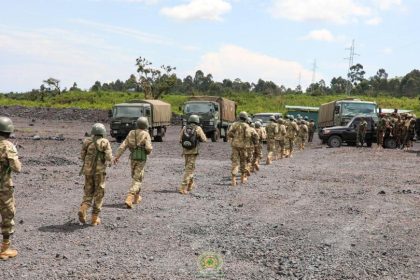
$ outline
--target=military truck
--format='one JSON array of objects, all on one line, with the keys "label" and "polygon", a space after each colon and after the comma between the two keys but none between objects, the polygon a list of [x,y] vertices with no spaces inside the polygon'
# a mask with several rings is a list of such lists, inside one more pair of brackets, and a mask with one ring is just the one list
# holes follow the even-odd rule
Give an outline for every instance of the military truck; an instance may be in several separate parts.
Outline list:
[{"label": "military truck", "polygon": [[194,114],[200,116],[200,125],[208,138],[211,138],[212,142],[217,142],[219,138],[223,138],[224,142],[227,142],[227,132],[230,126],[236,120],[236,109],[237,107],[235,102],[222,97],[208,96],[193,96],[195,97],[190,97],[188,101],[184,103],[181,109],[183,113],[183,124],[185,126],[190,115]]},{"label": "military truck", "polygon": [[367,117],[372,117],[377,124],[378,120],[378,107],[376,103],[368,101],[363,101],[359,99],[349,98],[350,99],[339,100],[323,104],[320,106],[318,114],[318,127],[320,128],[336,126],[346,126],[353,117],[357,115],[363,115]]},{"label": "military truck", "polygon": [[111,118],[110,127],[111,136],[115,138],[119,143],[128,135],[129,131],[136,128],[135,124],[137,119],[140,117],[147,117],[149,122],[149,133],[153,140],[157,142],[162,142],[167,128],[170,124],[172,114],[171,109],[171,105],[159,100],[130,100],[128,102],[114,105],[112,109],[109,112],[109,117]]}]

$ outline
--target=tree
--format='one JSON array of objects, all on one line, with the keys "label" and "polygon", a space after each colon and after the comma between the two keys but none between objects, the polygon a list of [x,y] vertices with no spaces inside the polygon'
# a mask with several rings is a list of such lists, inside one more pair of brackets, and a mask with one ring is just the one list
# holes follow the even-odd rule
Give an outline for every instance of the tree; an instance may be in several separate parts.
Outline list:
[{"label": "tree", "polygon": [[412,97],[416,96],[420,94],[420,71],[418,70],[414,70],[412,71],[402,78],[400,85],[400,89],[401,93],[405,96]]},{"label": "tree", "polygon": [[69,91],[80,91],[80,87],[79,89],[76,82],[74,82],[72,87],[70,87]]},{"label": "tree", "polygon": [[102,89],[102,86],[100,81],[96,81],[93,86],[92,86],[90,90],[93,91],[98,91]]},{"label": "tree", "polygon": [[43,82],[46,86],[47,91],[57,93],[59,95],[61,93],[60,86],[60,80],[51,77],[46,80],[43,81]]},{"label": "tree", "polygon": [[341,77],[335,78],[335,77],[331,79],[330,85],[331,91],[334,93],[345,93],[348,81],[340,76]]},{"label": "tree", "polygon": [[131,74],[129,78],[129,79],[126,80],[124,84],[124,88],[131,91],[139,91],[139,87],[136,76],[133,74]]},{"label": "tree", "polygon": [[136,58],[137,71],[140,77],[139,76],[140,83],[144,91],[146,99],[156,99],[160,98],[163,94],[167,93],[172,88],[175,86],[177,79],[176,75],[171,72],[177,69],[175,67],[162,65],[159,70],[151,67],[152,63],[142,57]]},{"label": "tree", "polygon": [[349,77],[351,81],[355,86],[359,83],[364,80],[364,76],[366,72],[363,70],[363,66],[361,64],[357,64],[352,66],[351,66],[350,70]]}]

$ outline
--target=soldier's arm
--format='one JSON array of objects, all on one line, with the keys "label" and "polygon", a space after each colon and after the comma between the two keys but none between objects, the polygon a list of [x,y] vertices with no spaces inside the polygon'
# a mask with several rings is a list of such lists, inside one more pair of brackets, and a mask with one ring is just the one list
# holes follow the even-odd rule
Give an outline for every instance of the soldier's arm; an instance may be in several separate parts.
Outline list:
[{"label": "soldier's arm", "polygon": [[121,144],[117,150],[115,156],[114,161],[115,163],[115,159],[117,162],[118,160],[128,147],[129,141],[129,139],[132,133],[132,131],[131,130],[125,139]]},{"label": "soldier's arm", "polygon": [[21,171],[21,163],[18,157],[18,154],[16,148],[12,143],[6,150],[6,154],[9,164],[9,166],[13,172],[20,173]]},{"label": "soldier's arm", "polygon": [[111,162],[112,160],[112,149],[109,141],[107,139],[105,142],[105,161],[107,162]]},{"label": "soldier's arm", "polygon": [[275,134],[278,134],[279,132],[279,127],[276,125],[274,130]]},{"label": "soldier's arm", "polygon": [[200,142],[207,142],[207,138],[202,128],[200,126],[198,130],[197,129],[197,134]]},{"label": "soldier's arm", "polygon": [[185,126],[181,129],[179,137],[179,142],[182,143],[182,139],[185,128]]},{"label": "soldier's arm", "polygon": [[235,133],[235,125],[233,125],[229,128],[228,132],[228,136],[229,138],[233,138]]},{"label": "soldier's arm", "polygon": [[87,151],[87,140],[86,138],[83,142],[80,156],[80,159],[83,161],[86,155]]},{"label": "soldier's arm", "polygon": [[151,141],[151,137],[150,137],[149,133],[146,133],[146,136],[144,140],[144,143],[143,143],[147,154],[150,154],[151,153],[153,149]]}]

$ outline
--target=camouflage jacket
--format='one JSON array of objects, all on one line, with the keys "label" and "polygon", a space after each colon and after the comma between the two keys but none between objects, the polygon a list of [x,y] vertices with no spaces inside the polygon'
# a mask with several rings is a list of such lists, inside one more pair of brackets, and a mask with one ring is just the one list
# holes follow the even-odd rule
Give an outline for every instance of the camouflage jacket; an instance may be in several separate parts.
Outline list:
[{"label": "camouflage jacket", "polygon": [[111,163],[112,157],[112,150],[111,146],[109,142],[106,138],[100,138],[95,136],[84,139],[81,151],[81,157],[83,164],[82,173],[85,175],[91,175],[105,173],[106,167]]},{"label": "camouflage jacket", "polygon": [[11,142],[0,136],[0,188],[7,188],[13,186],[11,172],[19,173],[21,170],[21,162],[19,161],[18,154],[16,147]]},{"label": "camouflage jacket", "polygon": [[361,121],[359,124],[357,129],[358,133],[365,133],[367,129],[367,125],[368,125],[366,121]]},{"label": "camouflage jacket", "polygon": [[278,126],[275,122],[271,121],[270,121],[268,125],[266,126],[267,140],[274,140],[276,135],[278,134]]},{"label": "camouflage jacket", "polygon": [[248,140],[250,142],[251,134],[250,126],[246,123],[242,121],[238,121],[233,124],[230,129],[228,133],[228,138],[232,139],[231,140],[231,146],[237,148],[245,148],[247,144]]},{"label": "camouflage jacket", "polygon": [[[207,140],[207,138],[204,132],[201,127],[194,124],[190,125],[196,128],[197,140],[200,142],[206,142]],[[199,154],[199,146],[198,144],[195,148],[191,149],[189,149],[183,148],[183,155]],[[185,126],[181,129],[180,136],[180,143],[182,142],[182,138],[186,128],[186,126]]]},{"label": "camouflage jacket", "polygon": [[291,121],[290,123],[289,121],[287,128],[287,132],[286,136],[288,139],[292,139],[295,138],[298,132],[299,128],[296,122],[295,121]]},{"label": "camouflage jacket", "polygon": [[131,153],[136,147],[144,147],[145,150],[148,155],[152,152],[153,146],[152,148],[151,138],[149,134],[146,130],[138,129],[134,130],[131,130],[124,141],[121,144],[116,153],[115,157],[119,158],[125,151],[128,147]]},{"label": "camouflage jacket", "polygon": [[315,123],[313,122],[309,122],[308,127],[309,134],[310,133],[314,133],[315,131]]},{"label": "camouflage jacket", "polygon": [[302,124],[299,126],[299,130],[298,135],[301,137],[307,137],[308,133],[308,128],[306,124]]},{"label": "camouflage jacket", "polygon": [[283,141],[285,138],[287,132],[286,130],[286,126],[282,124],[278,124],[277,127],[277,132],[275,136],[275,140],[279,141]]},{"label": "camouflage jacket", "polygon": [[259,127],[261,128],[255,128],[256,131],[259,137],[260,142],[264,141],[266,138],[267,137],[265,128],[263,127]]},{"label": "camouflage jacket", "polygon": [[249,127],[250,135],[250,136],[246,141],[246,148],[250,148],[254,146],[259,144],[259,135],[254,127]]}]

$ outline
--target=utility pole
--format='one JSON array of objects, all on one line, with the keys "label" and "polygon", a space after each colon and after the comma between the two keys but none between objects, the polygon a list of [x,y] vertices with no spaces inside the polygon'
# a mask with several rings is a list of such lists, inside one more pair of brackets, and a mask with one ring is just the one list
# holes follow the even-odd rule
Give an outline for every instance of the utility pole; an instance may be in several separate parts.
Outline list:
[{"label": "utility pole", "polygon": [[348,73],[347,74],[347,79],[346,94],[349,95],[351,90],[351,82],[350,77],[351,67],[353,66],[354,60],[354,56],[359,56],[359,54],[355,53],[355,41],[353,38],[352,43],[352,44],[350,48],[347,48],[345,49],[350,51],[349,57],[344,59],[349,61]]},{"label": "utility pole", "polygon": [[314,90],[314,86],[316,78],[317,63],[316,59],[314,59],[312,71],[313,71],[312,76],[312,81],[311,94],[312,94]]},{"label": "utility pole", "polygon": [[298,87],[302,92],[301,81],[301,72],[299,72],[298,81]]}]

